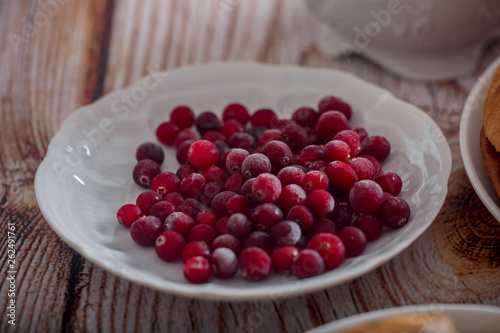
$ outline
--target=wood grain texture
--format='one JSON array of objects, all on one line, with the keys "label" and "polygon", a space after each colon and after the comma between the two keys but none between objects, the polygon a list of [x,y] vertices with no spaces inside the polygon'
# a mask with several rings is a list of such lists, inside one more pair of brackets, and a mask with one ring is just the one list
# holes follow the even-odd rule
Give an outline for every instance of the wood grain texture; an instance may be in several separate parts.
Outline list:
[{"label": "wood grain texture", "polygon": [[[227,0],[153,0],[142,2],[127,0],[103,1],[69,1],[59,6],[45,23],[15,51],[9,39],[10,32],[23,36],[23,22],[34,19],[41,10],[39,2],[27,1],[0,2],[0,56],[1,100],[0,119],[2,146],[0,158],[0,216],[2,223],[13,221],[17,225],[18,273],[18,326],[10,327],[3,316],[0,326],[1,332],[257,332],[299,332],[333,320],[368,311],[410,304],[445,303],[474,303],[500,305],[500,228],[474,192],[463,169],[458,144],[458,130],[461,113],[469,91],[479,75],[500,53],[500,41],[494,41],[485,51],[474,73],[455,81],[423,83],[400,79],[361,57],[325,59],[314,46],[314,20],[301,0],[259,0],[249,1]],[[36,168],[45,154],[50,140],[68,114],[102,95],[129,85],[151,72],[202,62],[227,60],[248,60],[270,63],[335,68],[347,71],[387,89],[396,96],[417,106],[436,120],[445,133],[453,152],[454,172],[450,178],[448,198],[435,222],[414,244],[386,264],[357,279],[323,291],[292,298],[237,303],[194,300],[170,295],[126,281],[95,266],[82,258],[57,237],[45,221],[37,208],[33,185]],[[0,291],[0,308],[5,309],[7,284],[2,279]],[[0,269],[5,277],[6,257],[1,256]],[[1,233],[0,244],[6,244],[6,233]]]}]

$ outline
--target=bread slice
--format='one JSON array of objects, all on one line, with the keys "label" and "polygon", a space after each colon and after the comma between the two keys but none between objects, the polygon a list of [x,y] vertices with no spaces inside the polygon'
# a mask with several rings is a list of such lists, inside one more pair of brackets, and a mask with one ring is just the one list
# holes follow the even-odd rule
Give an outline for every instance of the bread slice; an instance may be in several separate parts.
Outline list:
[{"label": "bread slice", "polygon": [[490,84],[485,102],[483,113],[484,119],[483,123],[485,135],[493,146],[496,148],[496,151],[500,152],[500,65],[496,71]]}]

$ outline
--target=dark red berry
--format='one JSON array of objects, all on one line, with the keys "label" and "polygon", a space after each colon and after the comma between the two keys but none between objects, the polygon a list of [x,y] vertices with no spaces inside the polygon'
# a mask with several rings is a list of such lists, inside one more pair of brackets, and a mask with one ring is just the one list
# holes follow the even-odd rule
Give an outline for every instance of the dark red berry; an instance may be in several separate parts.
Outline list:
[{"label": "dark red berry", "polygon": [[371,215],[363,215],[358,218],[355,223],[354,226],[358,228],[365,234],[367,241],[372,241],[380,237],[383,230],[383,226],[378,217]]},{"label": "dark red berry", "polygon": [[344,244],[346,257],[354,257],[358,256],[363,253],[367,245],[367,241],[366,237],[362,231],[358,227],[350,226],[343,229],[339,232],[339,236]]},{"label": "dark red berry", "polygon": [[187,238],[191,229],[195,224],[193,218],[186,214],[181,212],[174,212],[167,217],[165,221],[165,226],[167,230],[175,231],[176,232]]},{"label": "dark red berry", "polygon": [[210,111],[207,111],[202,113],[197,117],[195,121],[195,125],[199,133],[202,135],[210,131],[220,131],[221,127],[221,125],[217,115]]},{"label": "dark red berry", "polygon": [[340,202],[336,202],[334,211],[332,213],[329,217],[336,225],[338,229],[342,229],[348,226],[353,226],[361,214],[354,210],[348,202],[342,201],[338,201]]},{"label": "dark red berry", "polygon": [[181,256],[183,249],[185,245],[185,241],[184,237],[180,234],[174,231],[166,231],[160,234],[156,239],[155,244],[155,250],[157,254],[161,259],[169,262],[173,262],[178,260]]},{"label": "dark red berry", "polygon": [[250,202],[245,196],[241,195],[238,194],[233,196],[228,200],[226,204],[226,208],[227,212],[231,215],[233,214],[240,213],[248,216],[249,215],[250,207]]},{"label": "dark red berry", "polygon": [[302,149],[299,156],[299,164],[307,168],[311,163],[316,161],[318,160],[322,160],[324,159],[323,148],[317,145],[309,145]]},{"label": "dark red berry", "polygon": [[329,271],[334,269],[341,265],[344,260],[346,252],[346,249],[341,239],[337,236],[333,234],[329,233],[321,233],[314,236],[308,243],[307,248],[315,251],[322,257],[325,267],[325,271]]},{"label": "dark red berry", "polygon": [[280,195],[282,190],[281,183],[277,177],[272,174],[268,173],[264,173],[256,177],[252,185],[252,193],[254,198],[259,202],[267,203],[271,203],[277,200]]},{"label": "dark red berry", "polygon": [[353,187],[358,180],[357,174],[356,173],[349,164],[339,161],[333,161],[326,166],[325,173],[329,180],[331,187],[338,189],[342,189],[347,190]]},{"label": "dark red berry", "polygon": [[132,176],[136,184],[144,188],[150,188],[152,180],[161,172],[161,168],[155,161],[148,159],[145,159],[138,161],[133,170]]},{"label": "dark red berry", "polygon": [[352,110],[349,104],[344,101],[340,98],[335,96],[325,96],[325,97],[321,99],[319,103],[318,108],[320,114],[333,110],[342,112],[346,117],[348,119],[350,119],[352,112]]},{"label": "dark red berry", "polygon": [[136,205],[134,204],[126,204],[121,207],[120,208],[117,213],[117,217],[118,223],[122,224],[129,229],[133,222],[134,222],[143,216],[142,210]]},{"label": "dark red berry", "polygon": [[192,165],[188,164],[182,164],[176,172],[176,174],[180,179],[182,181],[189,177],[192,174],[198,173],[198,169],[194,168]]},{"label": "dark red berry", "polygon": [[187,198],[181,202],[177,208],[178,211],[184,213],[188,215],[194,219],[197,215],[199,213],[204,210],[202,205],[201,202],[193,198]]},{"label": "dark red berry", "polygon": [[375,178],[375,169],[373,165],[368,159],[362,157],[358,157],[353,159],[348,163],[355,172],[357,176],[358,180],[374,180]]},{"label": "dark red berry", "polygon": [[188,161],[188,154],[189,148],[192,143],[196,141],[195,139],[188,139],[180,144],[178,148],[177,147],[176,156],[177,162],[182,165],[187,163]]},{"label": "dark red berry", "polygon": [[298,256],[299,251],[296,247],[292,246],[285,246],[283,247],[279,247],[273,250],[271,254],[272,266],[275,271],[282,273],[287,272],[292,270],[293,261],[294,262]]},{"label": "dark red berry", "polygon": [[228,180],[225,185],[225,191],[231,191],[236,193],[240,193],[243,185],[246,181],[245,177],[242,176],[244,175],[238,174],[233,174]]},{"label": "dark red berry", "polygon": [[326,174],[320,171],[315,170],[311,170],[305,174],[303,178],[300,185],[304,189],[306,193],[310,193],[315,190],[327,190],[329,187],[329,180]]},{"label": "dark red berry", "polygon": [[270,141],[263,146],[260,152],[269,158],[272,166],[272,172],[276,173],[284,167],[288,166],[291,162],[292,158],[292,152],[286,143],[279,141]]},{"label": "dark red berry", "polygon": [[189,233],[188,237],[190,241],[202,241],[206,242],[209,246],[211,246],[213,241],[218,235],[218,233],[216,229],[211,226],[207,224],[198,224],[193,226],[189,232]]},{"label": "dark red berry", "polygon": [[184,198],[191,198],[198,199],[202,192],[202,190],[206,183],[205,178],[201,174],[197,173],[192,173],[181,182],[180,188],[180,192]]},{"label": "dark red berry", "polygon": [[315,125],[319,116],[319,114],[313,108],[307,107],[302,107],[293,112],[291,120],[295,121],[298,125],[305,127],[309,127],[313,128]]},{"label": "dark red berry", "polygon": [[171,122],[175,123],[180,129],[188,128],[192,126],[194,124],[195,118],[194,112],[193,112],[191,108],[187,106],[182,105],[176,107],[172,110],[170,114],[170,118]]},{"label": "dark red berry", "polygon": [[229,218],[228,216],[220,217],[216,224],[216,230],[221,234],[227,234],[228,232],[227,226],[227,222]]},{"label": "dark red berry", "polygon": [[178,126],[172,122],[163,122],[157,127],[156,132],[156,136],[158,140],[159,141],[163,144],[169,146],[174,144],[175,139],[178,134],[180,130]]},{"label": "dark red berry", "polygon": [[311,239],[316,235],[322,233],[329,233],[337,235],[338,234],[338,230],[335,224],[335,223],[328,219],[324,218],[315,221],[311,228],[308,230],[307,235],[308,238]]},{"label": "dark red berry", "polygon": [[223,124],[220,130],[223,135],[227,138],[229,138],[234,134],[240,132],[244,132],[244,127],[241,123],[234,119],[232,119]]},{"label": "dark red berry", "polygon": [[195,141],[200,139],[200,135],[195,131],[189,128],[188,128],[181,130],[177,135],[174,142],[176,149],[179,149],[182,144],[183,143],[187,141],[191,140]]},{"label": "dark red berry", "polygon": [[136,153],[136,160],[139,161],[145,159],[149,159],[154,161],[159,165],[163,164],[164,158],[164,153],[163,148],[159,145],[155,143],[151,142],[147,142],[142,144],[137,148]]},{"label": "dark red berry", "polygon": [[168,172],[163,172],[157,175],[152,181],[151,186],[151,191],[155,191],[164,196],[169,193],[174,192],[179,192],[180,188],[181,179],[175,174],[171,172],[167,171]]},{"label": "dark red berry", "polygon": [[284,186],[291,184],[295,184],[300,185],[303,177],[305,174],[305,172],[299,168],[295,166],[289,166],[280,170],[278,174],[277,175],[278,178],[281,182],[283,187]]},{"label": "dark red berry", "polygon": [[220,155],[218,150],[213,143],[205,140],[199,140],[192,143],[188,151],[188,159],[190,164],[199,169],[204,169],[217,164],[219,160]]},{"label": "dark red berry", "polygon": [[174,204],[176,208],[177,209],[180,204],[184,199],[180,193],[176,192],[172,192],[165,195],[164,198],[165,201],[168,201]]},{"label": "dark red berry", "polygon": [[375,178],[375,182],[377,182],[381,187],[384,192],[387,192],[394,196],[396,196],[400,194],[402,187],[402,180],[398,174],[391,172],[385,172]]},{"label": "dark red berry", "polygon": [[226,169],[229,173],[234,174],[240,173],[241,172],[241,168],[244,161],[250,154],[247,150],[239,148],[233,148],[228,154],[226,160]]},{"label": "dark red berry", "polygon": [[402,227],[408,223],[410,216],[410,208],[408,204],[404,199],[393,197],[387,199],[381,204],[380,209],[379,215],[382,223],[386,226],[390,228],[395,229]]},{"label": "dark red berry", "polygon": [[291,207],[287,215],[287,220],[293,221],[297,223],[300,227],[303,232],[308,231],[313,225],[314,221],[314,217],[311,211],[306,206],[302,205],[296,205]]},{"label": "dark red berry", "polygon": [[239,148],[244,149],[250,152],[253,152],[256,148],[257,145],[255,140],[250,134],[243,132],[238,132],[233,134],[228,138],[227,142],[230,148]]},{"label": "dark red berry", "polygon": [[210,259],[212,270],[217,277],[220,278],[225,279],[233,277],[236,273],[238,269],[239,265],[238,261],[237,256],[231,249],[224,247],[217,248],[211,253]]},{"label": "dark red berry", "polygon": [[252,246],[260,248],[270,254],[273,250],[274,249],[274,245],[273,241],[271,237],[267,232],[259,231],[253,231],[246,237],[244,243],[244,247],[252,247]]},{"label": "dark red berry", "polygon": [[208,183],[209,182],[216,182],[221,184],[225,184],[227,181],[229,177],[229,175],[225,170],[218,166],[214,165],[213,165],[208,168],[204,169],[201,173]]},{"label": "dark red berry", "polygon": [[361,180],[356,183],[351,189],[349,193],[349,202],[353,209],[357,211],[362,214],[373,214],[377,212],[381,203],[382,203],[383,192],[380,186],[376,182],[369,180]]},{"label": "dark red berry", "polygon": [[176,211],[176,208],[174,204],[168,201],[160,201],[152,206],[149,212],[149,215],[157,217],[162,223],[164,222],[167,217],[171,214]]},{"label": "dark red berry", "polygon": [[241,123],[243,125],[245,125],[250,119],[250,115],[247,108],[244,106],[238,103],[234,103],[226,106],[223,111],[222,116],[223,121],[226,122],[232,119],[234,119]]},{"label": "dark red berry", "polygon": [[142,246],[150,246],[154,245],[156,239],[164,230],[162,222],[157,218],[153,216],[144,216],[133,223],[130,228],[130,234],[132,239],[138,244]]},{"label": "dark red berry", "polygon": [[194,218],[195,224],[204,224],[208,225],[212,227],[215,227],[218,220],[217,216],[212,212],[210,211],[202,211],[196,215],[195,220]]},{"label": "dark red berry", "polygon": [[296,222],[290,221],[283,221],[278,223],[272,227],[269,233],[274,243],[277,247],[286,246],[294,246],[299,240],[302,234],[301,230],[299,226]]},{"label": "dark red berry", "polygon": [[350,148],[350,155],[351,157],[355,157],[358,153],[360,149],[360,146],[361,142],[358,134],[355,132],[351,130],[343,130],[339,132],[333,137],[333,140],[339,140],[344,142],[348,144]]},{"label": "dark red berry", "polygon": [[241,252],[242,246],[241,248],[241,244],[237,238],[230,234],[221,234],[213,241],[212,245],[212,249],[223,248],[227,248],[231,250],[237,255]]},{"label": "dark red berry", "polygon": [[198,284],[207,282],[210,278],[212,273],[210,261],[206,258],[201,256],[196,256],[191,258],[184,263],[183,272],[184,276],[189,282]]},{"label": "dark red berry", "polygon": [[300,126],[296,124],[292,124],[285,126],[282,130],[281,141],[285,142],[290,148],[293,153],[299,154],[306,145],[307,143],[307,132]]},{"label": "dark red berry", "polygon": [[314,190],[306,196],[305,204],[313,213],[315,216],[320,218],[329,215],[333,211],[334,207],[334,200],[330,193],[324,190]]},{"label": "dark red berry", "polygon": [[379,136],[369,136],[362,141],[360,148],[360,154],[365,154],[370,155],[376,158],[377,160],[382,161],[386,159],[389,156],[391,148],[389,141],[385,137]]},{"label": "dark red berry", "polygon": [[144,215],[148,215],[150,210],[153,205],[163,200],[163,196],[158,193],[154,191],[145,191],[138,195],[137,199],[136,200],[136,204],[141,210]]},{"label": "dark red berry", "polygon": [[213,182],[210,182],[206,183],[202,190],[202,194],[211,202],[216,195],[223,191],[223,185],[220,184],[222,183],[211,181]]},{"label": "dark red berry", "polygon": [[344,114],[338,111],[328,111],[322,114],[321,114],[316,124],[315,129],[322,138],[326,140],[330,140],[339,132],[348,128],[347,119]]},{"label": "dark red berry", "polygon": [[251,211],[250,216],[253,226],[257,230],[268,231],[276,224],[283,219],[283,214],[281,210],[275,204],[269,203],[265,203],[257,206]]},{"label": "dark red berry", "polygon": [[307,195],[303,188],[295,184],[291,184],[283,187],[280,195],[276,202],[276,203],[281,210],[287,213],[293,206],[302,204],[305,200]]},{"label": "dark red berry", "polygon": [[241,166],[241,172],[244,177],[248,179],[257,177],[259,175],[265,173],[270,173],[272,168],[271,163],[268,157],[262,154],[258,153],[254,153],[247,156],[244,160]]},{"label": "dark red berry", "polygon": [[181,257],[182,261],[185,262],[189,259],[196,256],[200,256],[204,257],[208,259],[210,255],[210,249],[208,245],[205,241],[191,241],[186,244],[182,250]]},{"label": "dark red berry", "polygon": [[373,165],[375,169],[375,175],[377,176],[382,174],[383,173],[381,165],[379,161],[374,157],[370,155],[366,155],[358,155],[358,157],[362,157],[368,159]]},{"label": "dark red berry", "polygon": [[253,113],[250,120],[253,127],[257,127],[264,126],[268,128],[272,128],[274,123],[277,119],[277,115],[276,114],[273,110],[269,109],[259,109]]},{"label": "dark red berry", "polygon": [[298,254],[295,260],[292,265],[292,271],[297,277],[301,279],[313,277],[321,274],[325,271],[325,266],[322,258],[319,253],[313,250],[309,249],[302,249]]},{"label": "dark red berry", "polygon": [[242,277],[248,280],[259,280],[270,274],[271,269],[271,259],[269,255],[263,250],[259,248],[255,247],[248,247],[241,252],[239,256],[239,261]]},{"label": "dark red berry", "polygon": [[217,141],[225,142],[227,139],[221,132],[215,131],[208,131],[210,132],[206,132],[202,137],[203,140],[206,140],[211,142],[214,143]]},{"label": "dark red berry", "polygon": [[268,129],[261,133],[257,140],[257,145],[262,146],[271,141],[276,140],[281,140],[281,131],[277,129]]},{"label": "dark red berry", "polygon": [[220,218],[228,215],[227,209],[226,208],[226,204],[229,199],[233,196],[237,194],[237,193],[229,191],[223,191],[216,195],[213,199],[211,203],[211,208],[214,213]]},{"label": "dark red berry", "polygon": [[239,213],[237,213],[230,216],[227,224],[228,232],[235,237],[241,241],[245,239],[252,230],[252,225],[248,217]]},{"label": "dark red berry", "polygon": [[329,162],[338,161],[347,162],[351,156],[350,154],[351,150],[348,144],[343,141],[339,140],[330,140],[323,148],[324,158],[326,162],[331,163]]}]

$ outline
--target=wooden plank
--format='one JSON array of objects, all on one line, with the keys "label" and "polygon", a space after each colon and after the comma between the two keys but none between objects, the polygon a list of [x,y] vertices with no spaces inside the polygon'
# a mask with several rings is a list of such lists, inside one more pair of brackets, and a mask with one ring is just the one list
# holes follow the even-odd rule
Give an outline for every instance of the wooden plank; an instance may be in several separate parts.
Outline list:
[{"label": "wooden plank", "polygon": [[[2,84],[0,88],[1,105],[0,116],[2,147],[0,158],[1,199],[0,218],[3,224],[10,222],[16,225],[17,272],[16,287],[16,327],[7,323],[7,316],[3,313],[0,328],[2,332],[14,332],[61,331],[64,325],[63,315],[68,309],[70,279],[77,277],[67,268],[72,267],[72,260],[77,262],[81,260],[52,230],[44,220],[37,206],[33,184],[35,172],[45,153],[49,142],[66,116],[78,107],[91,101],[100,94],[98,69],[104,59],[100,58],[101,46],[101,36],[105,36],[105,2],[99,1],[77,2],[61,1],[57,2],[7,1],[0,5],[0,69]],[[8,283],[4,280],[7,256],[1,256],[0,262],[2,273],[0,308],[6,309]],[[0,234],[0,242],[7,245],[7,232]]]}]

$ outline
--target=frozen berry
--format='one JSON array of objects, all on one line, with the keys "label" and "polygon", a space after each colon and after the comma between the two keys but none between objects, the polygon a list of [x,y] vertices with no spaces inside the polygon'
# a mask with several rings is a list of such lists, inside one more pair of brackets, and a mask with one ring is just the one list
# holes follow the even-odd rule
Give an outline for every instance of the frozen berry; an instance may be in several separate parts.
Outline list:
[{"label": "frozen berry", "polygon": [[159,141],[163,144],[168,146],[173,145],[176,137],[180,130],[178,126],[172,122],[163,122],[157,127],[156,132],[156,136],[158,140]]},{"label": "frozen berry", "polygon": [[228,214],[226,207],[227,200],[233,196],[237,194],[237,193],[229,191],[223,191],[216,195],[213,199],[211,203],[211,208],[214,213],[220,218],[224,216],[227,216]]},{"label": "frozen berry", "polygon": [[280,140],[281,138],[281,131],[277,129],[267,129],[258,136],[257,142],[259,146],[262,146],[271,141],[276,140]]},{"label": "frozen berry", "polygon": [[296,205],[291,207],[287,215],[287,220],[293,221],[297,223],[300,227],[303,232],[304,232],[310,229],[314,222],[314,217],[312,213],[306,206],[302,205]]},{"label": "frozen berry", "polygon": [[226,161],[226,169],[229,173],[234,174],[240,173],[241,172],[241,168],[244,161],[250,154],[247,150],[239,148],[233,148],[229,153],[227,156]]},{"label": "frozen berry", "polygon": [[250,152],[253,152],[256,148],[257,145],[255,140],[250,134],[243,132],[239,132],[231,135],[227,141],[229,147],[234,148],[241,148],[246,150]]},{"label": "frozen berry", "polygon": [[231,215],[233,214],[240,213],[245,215],[249,215],[250,207],[250,201],[244,196],[239,194],[233,196],[229,199],[228,200],[226,204],[226,208],[227,212]]},{"label": "frozen berry", "polygon": [[252,185],[252,192],[253,196],[258,202],[271,203],[277,200],[280,195],[282,190],[281,183],[277,177],[272,174],[268,173],[264,173],[256,177]]},{"label": "frozen berry", "polygon": [[138,161],[133,170],[132,177],[136,184],[144,188],[150,188],[152,180],[159,174],[161,173],[161,169],[159,165],[155,161],[148,159],[145,159]]},{"label": "frozen berry", "polygon": [[302,249],[298,254],[295,260],[292,265],[292,271],[297,277],[301,279],[313,277],[321,274],[325,271],[325,266],[322,258],[319,253],[313,250],[309,249]]},{"label": "frozen berry", "polygon": [[382,203],[383,192],[380,186],[376,182],[369,180],[361,180],[356,183],[351,189],[349,193],[349,202],[353,209],[362,214],[373,214],[377,212],[381,203]]},{"label": "frozen berry", "polygon": [[298,125],[305,127],[314,127],[319,116],[319,114],[313,108],[307,107],[302,107],[293,112],[291,119],[295,121]]},{"label": "frozen berry", "polygon": [[371,215],[363,215],[358,218],[355,223],[354,226],[358,228],[365,234],[367,241],[372,241],[380,237],[383,230],[383,226],[378,217]]},{"label": "frozen berry", "polygon": [[407,202],[400,198],[392,197],[387,199],[381,204],[380,209],[380,214],[381,222],[386,226],[390,228],[395,229],[402,227],[408,223],[410,216],[410,208]]},{"label": "frozen berry", "polygon": [[180,148],[181,144],[187,141],[192,140],[198,140],[200,139],[200,135],[195,131],[189,128],[188,128],[181,130],[177,135],[174,142],[175,148],[178,149]]},{"label": "frozen berry", "polygon": [[324,158],[326,162],[331,163],[329,162],[338,161],[347,162],[351,156],[350,154],[351,150],[348,144],[343,141],[339,140],[330,140],[323,148]]},{"label": "frozen berry", "polygon": [[231,215],[228,221],[227,226],[229,234],[234,236],[241,241],[245,239],[252,230],[252,225],[248,217],[239,213]]},{"label": "frozen berry", "polygon": [[270,141],[263,146],[260,152],[268,157],[271,163],[272,167],[272,172],[276,173],[284,167],[288,166],[291,162],[292,158],[292,152],[288,146],[288,145],[283,142],[279,141]]},{"label": "frozen berry", "polygon": [[398,174],[391,172],[385,172],[375,178],[375,182],[377,182],[381,187],[384,192],[387,192],[394,196],[396,196],[400,194],[402,187],[402,180]]},{"label": "frozen berry", "polygon": [[191,229],[195,224],[193,218],[186,214],[181,212],[174,212],[167,217],[165,221],[165,226],[167,230],[175,231],[176,232],[187,238]]},{"label": "frozen berry", "polygon": [[121,207],[120,208],[117,213],[117,218],[118,222],[128,228],[132,225],[132,223],[139,219],[139,218],[143,216],[142,210],[136,205],[134,204],[126,204]]},{"label": "frozen berry", "polygon": [[360,146],[361,142],[358,134],[355,132],[351,130],[343,130],[339,132],[333,137],[333,140],[339,140],[344,142],[348,144],[350,148],[350,155],[351,157],[355,157],[358,153],[360,149]]},{"label": "frozen berry", "polygon": [[330,186],[339,189],[347,190],[353,187],[358,180],[357,174],[356,173],[349,164],[341,161],[333,161],[326,166],[325,173],[330,181]]},{"label": "frozen berry", "polygon": [[228,180],[225,185],[225,191],[231,191],[236,193],[240,193],[243,185],[246,181],[245,177],[243,177],[243,175],[238,173],[231,176]]},{"label": "frozen berry", "polygon": [[183,251],[185,245],[185,241],[184,237],[180,234],[174,231],[165,231],[160,235],[156,238],[155,245],[155,250],[158,256],[163,260],[170,262],[176,261],[180,258]]},{"label": "frozen berry", "polygon": [[367,159],[362,157],[358,157],[353,159],[348,163],[355,172],[357,176],[358,180],[374,180],[375,178],[375,169],[372,163]]},{"label": "frozen berry", "polygon": [[360,214],[352,208],[348,202],[342,201],[338,201],[335,205],[334,211],[332,213],[329,217],[335,224],[338,229],[342,229],[348,226],[354,225],[358,218]]},{"label": "frozen berry", "polygon": [[307,172],[302,179],[300,186],[307,192],[305,193],[310,193],[315,190],[327,190],[329,187],[329,180],[326,174],[320,171],[314,170],[310,170],[312,171]]},{"label": "frozen berry", "polygon": [[199,169],[204,169],[217,164],[219,160],[220,155],[218,150],[213,143],[205,140],[199,140],[192,143],[188,151],[188,159],[190,164]]},{"label": "frozen berry", "polygon": [[260,231],[253,231],[245,238],[244,245],[245,248],[253,246],[256,247],[263,249],[265,251],[270,254],[274,248],[274,244],[272,239],[270,235],[266,232]]},{"label": "frozen berry", "polygon": [[136,199],[136,205],[140,208],[144,215],[148,215],[150,210],[153,205],[163,200],[163,196],[158,193],[154,191],[145,191],[138,195]]},{"label": "frozen berry", "polygon": [[277,175],[278,178],[281,182],[283,187],[284,186],[291,184],[295,184],[300,185],[303,177],[306,173],[301,169],[295,166],[289,166],[280,170]]},{"label": "frozen berry", "polygon": [[230,234],[221,234],[213,241],[212,245],[212,249],[216,250],[215,249],[224,247],[230,249],[237,255],[241,252],[242,246],[241,248],[241,244],[237,238]]},{"label": "frozen berry", "polygon": [[232,119],[234,119],[241,123],[243,125],[245,125],[250,119],[250,115],[246,107],[238,103],[234,103],[226,106],[223,111],[222,116],[223,122],[226,122]]},{"label": "frozen berry", "polygon": [[184,213],[188,215],[194,219],[197,215],[199,213],[203,210],[202,203],[199,201],[193,198],[187,198],[181,202],[177,208],[178,211]]},{"label": "frozen berry", "polygon": [[180,192],[184,198],[194,198],[196,199],[200,197],[202,190],[206,183],[205,178],[201,174],[197,173],[192,173],[181,182],[180,188]]},{"label": "frozen berry", "polygon": [[157,218],[153,216],[146,216],[137,220],[131,225],[130,230],[130,234],[132,239],[138,244],[142,246],[150,246],[154,245],[156,239],[164,230],[162,222]]},{"label": "frozen berry", "polygon": [[322,257],[324,264],[325,271],[329,271],[334,269],[341,265],[344,260],[346,251],[345,247],[341,239],[337,236],[333,234],[329,233],[321,233],[314,236],[308,243],[307,247],[315,251]]},{"label": "frozen berry", "polygon": [[273,226],[283,219],[283,214],[281,210],[275,204],[269,203],[265,203],[257,206],[252,210],[251,209],[250,217],[253,227],[257,230],[265,231],[269,231]]},{"label": "frozen berry", "polygon": [[324,190],[314,190],[306,196],[305,204],[313,213],[316,216],[320,218],[329,215],[333,211],[334,207],[334,200],[330,193]]},{"label": "frozen berry", "polygon": [[244,132],[244,127],[241,123],[234,119],[232,119],[224,123],[220,130],[221,132],[226,138],[230,138],[233,134],[240,132]]},{"label": "frozen berry", "polygon": [[376,158],[377,160],[382,161],[386,159],[389,156],[391,148],[389,141],[385,137],[379,136],[369,136],[362,141],[360,148],[360,154],[365,154],[370,155]]},{"label": "frozen berry", "polygon": [[344,244],[346,257],[354,257],[358,256],[363,253],[367,245],[367,241],[366,237],[362,231],[358,227],[350,226],[343,229],[339,232],[339,236]]},{"label": "frozen berry", "polygon": [[271,254],[272,266],[274,270],[281,273],[291,271],[293,263],[298,256],[299,251],[296,247],[292,246],[282,246],[284,247],[279,247],[273,250]]},{"label": "frozen berry", "polygon": [[152,206],[149,212],[149,215],[157,217],[162,223],[164,222],[167,217],[171,214],[176,211],[176,208],[174,204],[168,201],[160,201]]},{"label": "frozen berry", "polygon": [[274,243],[277,247],[286,246],[294,246],[299,240],[302,234],[299,226],[296,222],[290,221],[283,221],[278,223],[272,227],[269,233]]},{"label": "frozen berry", "polygon": [[349,104],[348,104],[340,98],[335,96],[326,96],[321,99],[319,103],[318,108],[320,114],[333,110],[342,112],[346,117],[348,119],[350,119],[352,112],[352,110]]},{"label": "frozen berry", "polygon": [[212,270],[217,277],[220,278],[225,279],[233,277],[236,273],[238,269],[239,265],[238,261],[237,256],[231,249],[224,247],[216,248],[212,253],[210,257],[210,261],[212,266]]},{"label": "frozen berry", "polygon": [[330,220],[325,218],[321,218],[321,219],[316,220],[312,226],[308,231],[306,236],[310,239],[312,239],[315,235],[323,233],[329,233],[337,235],[338,234],[338,230],[335,224],[335,223]]},{"label": "frozen berry", "polygon": [[299,164],[307,168],[311,163],[316,161],[318,160],[322,160],[324,159],[323,148],[317,145],[309,145],[302,149],[302,150],[299,155]]},{"label": "frozen berry", "polygon": [[151,190],[155,191],[164,196],[169,193],[174,192],[179,192],[181,180],[177,175],[171,172],[167,171],[159,174],[153,179],[151,186]]},{"label": "frozen berry", "polygon": [[300,126],[296,124],[291,124],[286,126],[282,129],[281,140],[289,146],[293,153],[300,153],[307,143],[307,134],[305,130]]},{"label": "frozen berry", "polygon": [[151,142],[147,142],[142,144],[137,148],[136,153],[136,160],[139,161],[145,159],[150,159],[157,163],[159,165],[163,164],[164,158],[164,153],[163,148],[159,145],[155,143]]},{"label": "frozen berry", "polygon": [[203,211],[199,213],[198,213],[194,219],[196,225],[197,224],[204,224],[209,225],[214,228],[218,220],[217,216],[214,213],[210,211]]},{"label": "frozen berry", "polygon": [[271,163],[268,157],[262,154],[258,153],[253,153],[255,154],[248,155],[244,160],[241,166],[241,172],[246,179],[254,178],[261,174],[266,173],[270,173],[272,168]]},{"label": "frozen berry", "polygon": [[205,140],[215,143],[215,141],[220,141],[224,142],[228,139],[220,132],[216,131],[209,131],[202,136],[202,139]]},{"label": "frozen berry", "polygon": [[295,184],[291,184],[283,187],[280,195],[276,202],[276,203],[284,212],[288,212],[293,206],[302,204],[305,200],[307,195],[303,188]]},{"label": "frozen berry", "polygon": [[201,256],[196,256],[189,259],[184,263],[183,272],[185,277],[189,282],[198,284],[207,282],[210,278],[212,273],[210,261],[206,258]]},{"label": "frozen berry", "polygon": [[176,208],[177,209],[180,204],[184,199],[180,193],[178,192],[173,192],[169,193],[164,196],[164,200],[170,202],[174,204]]},{"label": "frozen berry", "polygon": [[181,257],[182,261],[185,262],[189,259],[195,256],[201,256],[207,258],[209,258],[210,254],[210,249],[208,245],[205,241],[191,241],[186,244],[182,250]]},{"label": "frozen berry", "polygon": [[207,224],[197,224],[199,225],[194,225],[189,232],[189,233],[188,237],[190,241],[203,241],[207,243],[210,247],[214,240],[218,235],[218,233],[215,228]]},{"label": "frozen berry", "polygon": [[197,117],[195,121],[195,125],[198,131],[201,135],[203,135],[207,132],[212,131],[220,131],[221,127],[221,125],[217,115],[210,111],[206,111],[204,112],[203,112]]},{"label": "frozen berry", "polygon": [[273,110],[269,109],[259,109],[254,112],[250,120],[253,127],[255,127],[264,126],[268,128],[272,128],[274,123],[277,119],[277,115],[276,114]]},{"label": "frozen berry", "polygon": [[195,139],[189,139],[187,140],[182,142],[177,149],[176,154],[176,158],[178,163],[182,165],[187,163],[188,161],[188,154],[189,148],[192,143],[196,141]]},{"label": "frozen berry", "polygon": [[176,107],[172,110],[170,114],[170,118],[171,122],[175,123],[180,129],[188,128],[192,126],[193,125],[195,120],[195,116],[194,113],[190,107],[182,105]]},{"label": "frozen berry", "polygon": [[259,248],[255,247],[248,247],[241,252],[239,256],[239,261],[242,277],[248,280],[259,280],[270,274],[271,269],[271,259],[269,255],[263,250]]},{"label": "frozen berry", "polygon": [[180,166],[176,172],[176,174],[180,179],[182,181],[189,177],[192,174],[198,173],[198,169],[194,168],[192,165],[188,164],[184,164]]},{"label": "frozen berry", "polygon": [[328,111],[322,114],[321,114],[316,124],[315,129],[322,138],[326,140],[331,140],[335,134],[339,132],[348,128],[347,119],[344,114],[338,111]]}]

